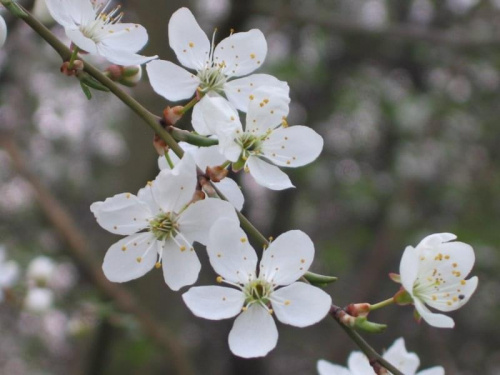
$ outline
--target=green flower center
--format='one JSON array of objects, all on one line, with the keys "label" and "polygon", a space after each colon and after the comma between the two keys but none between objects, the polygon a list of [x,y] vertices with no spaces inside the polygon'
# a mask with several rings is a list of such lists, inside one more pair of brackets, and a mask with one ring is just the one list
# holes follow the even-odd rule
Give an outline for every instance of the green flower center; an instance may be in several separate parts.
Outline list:
[{"label": "green flower center", "polygon": [[176,235],[174,232],[178,229],[178,225],[176,221],[176,214],[170,212],[166,213],[162,213],[158,215],[154,219],[150,221],[150,230],[158,240],[164,240],[168,238],[172,238]]},{"label": "green flower center", "polygon": [[201,82],[200,85],[200,90],[204,93],[211,91],[218,92],[216,93],[223,94],[224,92],[224,85],[228,78],[222,72],[220,66],[213,66],[199,71],[198,76]]},{"label": "green flower center", "polygon": [[268,305],[270,301],[270,296],[273,291],[272,285],[268,282],[263,280],[258,279],[246,285],[243,291],[245,295],[245,305],[249,305],[254,303],[259,302],[265,305]]}]

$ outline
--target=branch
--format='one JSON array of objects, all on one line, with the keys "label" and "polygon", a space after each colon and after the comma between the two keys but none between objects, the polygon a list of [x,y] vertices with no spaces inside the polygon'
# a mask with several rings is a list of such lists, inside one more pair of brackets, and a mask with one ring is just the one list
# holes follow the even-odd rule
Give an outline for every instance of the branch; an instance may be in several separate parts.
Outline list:
[{"label": "branch", "polygon": [[479,37],[469,37],[470,33],[458,33],[453,31],[430,29],[419,26],[415,26],[402,24],[396,24],[378,27],[370,27],[359,22],[354,21],[346,17],[342,17],[329,11],[317,10],[313,11],[309,8],[301,8],[300,12],[294,11],[289,6],[277,8],[276,6],[270,5],[272,2],[262,2],[252,10],[256,13],[274,17],[284,22],[292,21],[297,24],[302,25],[312,24],[320,26],[344,37],[361,37],[369,39],[397,39],[410,42],[422,42],[440,46],[463,50],[496,48],[500,48],[500,38],[496,37],[489,38]]},{"label": "branch", "polygon": [[69,244],[66,248],[76,263],[81,267],[88,278],[102,294],[113,300],[119,309],[134,316],[141,326],[144,333],[150,337],[169,354],[177,374],[189,375],[193,374],[189,361],[179,342],[166,326],[147,311],[143,309],[134,296],[118,284],[110,283],[102,273],[99,265],[91,256],[92,252],[84,234],[80,230],[77,224],[70,215],[68,211],[56,198],[50,191],[27,167],[18,147],[10,137],[3,135],[0,139],[0,144],[9,155],[17,172],[29,182],[36,194],[36,198],[42,210],[59,234]]},{"label": "branch", "polygon": [[[123,289],[115,284],[110,284],[101,272],[95,271],[99,269],[87,257],[88,251],[84,244],[84,239],[71,218],[43,185],[20,164],[17,164],[18,169],[32,184],[39,195],[39,201],[56,228],[64,234],[74,251],[74,255],[83,263],[96,284],[108,295],[114,299],[124,310],[136,315],[143,326],[144,330],[174,354],[175,363],[183,369],[179,374],[191,374],[189,364],[175,343],[171,341],[165,327],[155,324],[152,316],[138,306],[132,296]],[[162,127],[160,118],[150,112],[91,64],[84,62],[84,70],[109,89],[126,105],[144,120],[174,152],[178,157],[182,157],[183,151],[169,132]],[[44,26],[27,12],[11,0],[0,0],[1,3],[15,15],[23,20],[55,49],[65,61],[71,57],[71,51],[63,44]],[[336,316],[338,314],[331,314],[349,336],[359,347],[370,360],[375,369],[377,363],[381,364],[395,375],[404,375],[379,355],[354,329],[343,324]],[[241,226],[244,230],[263,246],[268,246],[268,241],[246,217],[237,211]],[[21,160],[13,142],[6,142],[6,146],[14,160]],[[340,307],[332,305],[332,311],[342,311]],[[227,199],[216,189],[221,198]]]}]

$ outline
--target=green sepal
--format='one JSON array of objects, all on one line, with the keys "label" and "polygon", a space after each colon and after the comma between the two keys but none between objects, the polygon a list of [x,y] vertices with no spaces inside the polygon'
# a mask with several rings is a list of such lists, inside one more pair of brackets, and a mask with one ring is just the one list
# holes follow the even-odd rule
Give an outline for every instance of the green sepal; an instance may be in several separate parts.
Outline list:
[{"label": "green sepal", "polygon": [[304,276],[304,277],[307,281],[313,285],[320,287],[325,287],[329,284],[337,281],[339,279],[336,277],[332,276],[328,276],[310,272],[307,272]]},{"label": "green sepal", "polygon": [[389,277],[393,282],[401,284],[401,278],[399,274],[393,273],[389,273]]},{"label": "green sepal", "polygon": [[244,168],[246,161],[241,156],[237,161],[232,164],[232,170],[236,172]]},{"label": "green sepal", "polygon": [[82,83],[89,87],[99,91],[110,92],[109,88],[103,85],[88,74],[84,72],[79,72],[77,76],[81,83]]},{"label": "green sepal", "polygon": [[81,81],[80,80],[80,85],[84,93],[88,100],[91,100],[92,98],[92,94],[88,86],[87,86]]},{"label": "green sepal", "polygon": [[413,303],[413,299],[412,297],[405,289],[401,288],[394,296],[394,302],[398,305],[408,305]]},{"label": "green sepal", "polygon": [[355,321],[355,325],[354,326],[355,328],[366,332],[373,333],[381,333],[385,331],[387,327],[388,326],[384,324],[380,324],[368,321],[366,317],[357,317]]}]

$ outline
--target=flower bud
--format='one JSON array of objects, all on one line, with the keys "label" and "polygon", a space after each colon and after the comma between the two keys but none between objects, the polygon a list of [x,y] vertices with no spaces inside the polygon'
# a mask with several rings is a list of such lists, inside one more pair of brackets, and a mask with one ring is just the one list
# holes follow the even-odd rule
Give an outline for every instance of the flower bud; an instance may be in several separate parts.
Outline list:
[{"label": "flower bud", "polygon": [[219,182],[226,177],[227,177],[228,171],[228,170],[220,166],[210,167],[209,165],[206,169],[206,174],[210,179],[211,181],[215,182]]},{"label": "flower bud", "polygon": [[7,26],[4,19],[0,16],[0,48],[4,46],[7,36]]},{"label": "flower bud", "polygon": [[175,125],[180,118],[182,118],[183,114],[182,112],[183,108],[182,106],[178,106],[172,107],[167,106],[164,110],[163,112],[163,116],[166,124],[169,125]]},{"label": "flower bud", "polygon": [[119,81],[121,84],[132,87],[138,84],[142,77],[142,74],[143,70],[141,65],[135,65],[133,66],[128,66],[123,68],[123,71],[121,79]]}]

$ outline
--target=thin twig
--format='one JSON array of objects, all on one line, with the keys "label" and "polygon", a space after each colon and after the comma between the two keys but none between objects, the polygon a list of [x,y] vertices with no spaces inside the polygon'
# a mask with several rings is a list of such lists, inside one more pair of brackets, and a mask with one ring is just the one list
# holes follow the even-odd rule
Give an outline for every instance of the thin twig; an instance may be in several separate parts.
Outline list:
[{"label": "thin twig", "polygon": [[13,165],[17,172],[29,182],[36,194],[36,198],[44,213],[61,236],[69,245],[67,249],[76,262],[83,270],[88,278],[102,294],[112,299],[119,309],[134,316],[140,324],[145,334],[150,337],[167,352],[178,374],[189,375],[193,374],[190,363],[179,342],[165,324],[156,320],[148,311],[144,310],[132,294],[120,285],[109,282],[101,271],[100,267],[92,256],[92,252],[84,234],[80,230],[68,211],[62,204],[38,178],[28,169],[17,145],[10,136],[1,136],[0,144],[10,156]]}]

